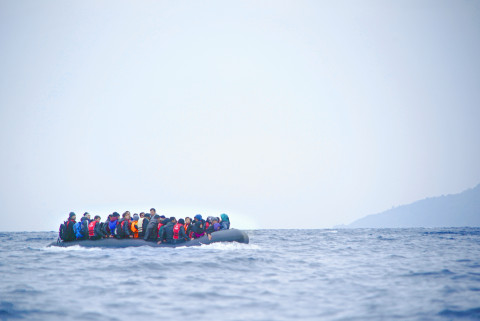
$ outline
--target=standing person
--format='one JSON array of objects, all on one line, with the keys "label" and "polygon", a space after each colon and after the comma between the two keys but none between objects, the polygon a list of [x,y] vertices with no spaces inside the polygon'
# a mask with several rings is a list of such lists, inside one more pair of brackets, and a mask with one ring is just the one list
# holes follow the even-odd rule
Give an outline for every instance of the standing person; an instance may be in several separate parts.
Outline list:
[{"label": "standing person", "polygon": [[138,238],[139,236],[139,232],[138,224],[139,218],[138,214],[134,214],[132,220],[131,225],[130,223],[130,228],[133,234],[133,238]]},{"label": "standing person", "polygon": [[60,237],[63,241],[67,242],[76,240],[75,239],[75,235],[74,228],[73,228],[76,223],[76,215],[74,212],[70,212],[67,220],[60,229]]},{"label": "standing person", "polygon": [[157,214],[155,208],[151,208],[150,210],[150,214],[152,218]]},{"label": "standing person", "polygon": [[220,215],[221,221],[220,220],[221,228],[224,229],[229,229],[230,227],[230,223],[229,216],[226,214],[224,213]]},{"label": "standing person", "polygon": [[103,231],[102,228],[102,224],[100,223],[101,217],[97,215],[96,214],[93,221],[89,223],[88,229],[89,233],[89,239],[92,240],[97,240],[102,238],[106,236]]},{"label": "standing person", "polygon": [[149,222],[145,231],[145,233],[144,240],[149,241],[155,241],[157,240],[157,236],[158,230],[157,231],[158,225],[158,221],[160,217],[158,214],[156,216],[155,214]]}]

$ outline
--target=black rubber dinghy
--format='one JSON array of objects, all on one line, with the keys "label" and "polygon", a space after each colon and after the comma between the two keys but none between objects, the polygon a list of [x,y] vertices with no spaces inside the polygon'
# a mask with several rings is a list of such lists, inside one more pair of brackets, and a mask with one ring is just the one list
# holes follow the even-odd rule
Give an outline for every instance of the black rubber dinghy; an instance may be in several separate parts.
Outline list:
[{"label": "black rubber dinghy", "polygon": [[118,248],[147,246],[156,247],[172,247],[195,246],[199,246],[205,244],[209,244],[221,242],[235,242],[249,244],[249,237],[245,232],[235,229],[230,229],[228,230],[222,230],[212,233],[212,238],[210,241],[206,235],[200,238],[176,244],[166,243],[157,244],[157,242],[146,241],[142,239],[118,239],[112,238],[96,240],[82,240],[66,242],[61,241],[53,242],[48,246],[68,247],[78,245],[84,247]]}]

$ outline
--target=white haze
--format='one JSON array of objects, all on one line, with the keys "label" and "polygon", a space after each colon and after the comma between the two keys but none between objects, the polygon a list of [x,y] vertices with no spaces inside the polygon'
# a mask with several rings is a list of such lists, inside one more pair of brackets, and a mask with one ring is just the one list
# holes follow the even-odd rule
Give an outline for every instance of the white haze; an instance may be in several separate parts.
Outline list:
[{"label": "white haze", "polygon": [[459,192],[480,183],[480,1],[118,1],[0,0],[0,230],[55,230],[70,210],[105,215],[113,211],[147,211],[151,206],[169,216],[229,214],[239,228],[320,228],[353,221],[363,216],[430,196]]}]

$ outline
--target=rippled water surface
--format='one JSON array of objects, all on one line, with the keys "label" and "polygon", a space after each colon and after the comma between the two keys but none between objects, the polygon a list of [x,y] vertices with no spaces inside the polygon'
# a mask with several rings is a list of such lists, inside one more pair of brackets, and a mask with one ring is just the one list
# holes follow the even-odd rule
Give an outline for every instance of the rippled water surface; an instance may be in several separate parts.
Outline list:
[{"label": "rippled water surface", "polygon": [[375,229],[333,230],[264,230],[248,231],[250,244],[216,244],[199,247],[169,249],[161,248],[91,249],[46,247],[56,237],[56,233],[0,233],[0,320],[18,319],[37,320],[240,320],[480,320],[480,229],[475,228],[453,229]]}]

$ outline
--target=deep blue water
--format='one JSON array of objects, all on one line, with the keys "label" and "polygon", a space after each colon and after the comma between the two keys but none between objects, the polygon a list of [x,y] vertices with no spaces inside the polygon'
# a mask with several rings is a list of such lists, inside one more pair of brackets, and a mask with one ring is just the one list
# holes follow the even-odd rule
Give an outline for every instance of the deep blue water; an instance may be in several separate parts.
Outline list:
[{"label": "deep blue water", "polygon": [[33,320],[323,320],[480,320],[480,228],[455,228],[451,229],[380,229],[326,230],[264,230],[248,231],[250,244],[216,244],[194,248],[138,248],[116,249],[51,248],[45,246],[56,238],[56,233],[0,233],[0,320],[20,319]]}]

